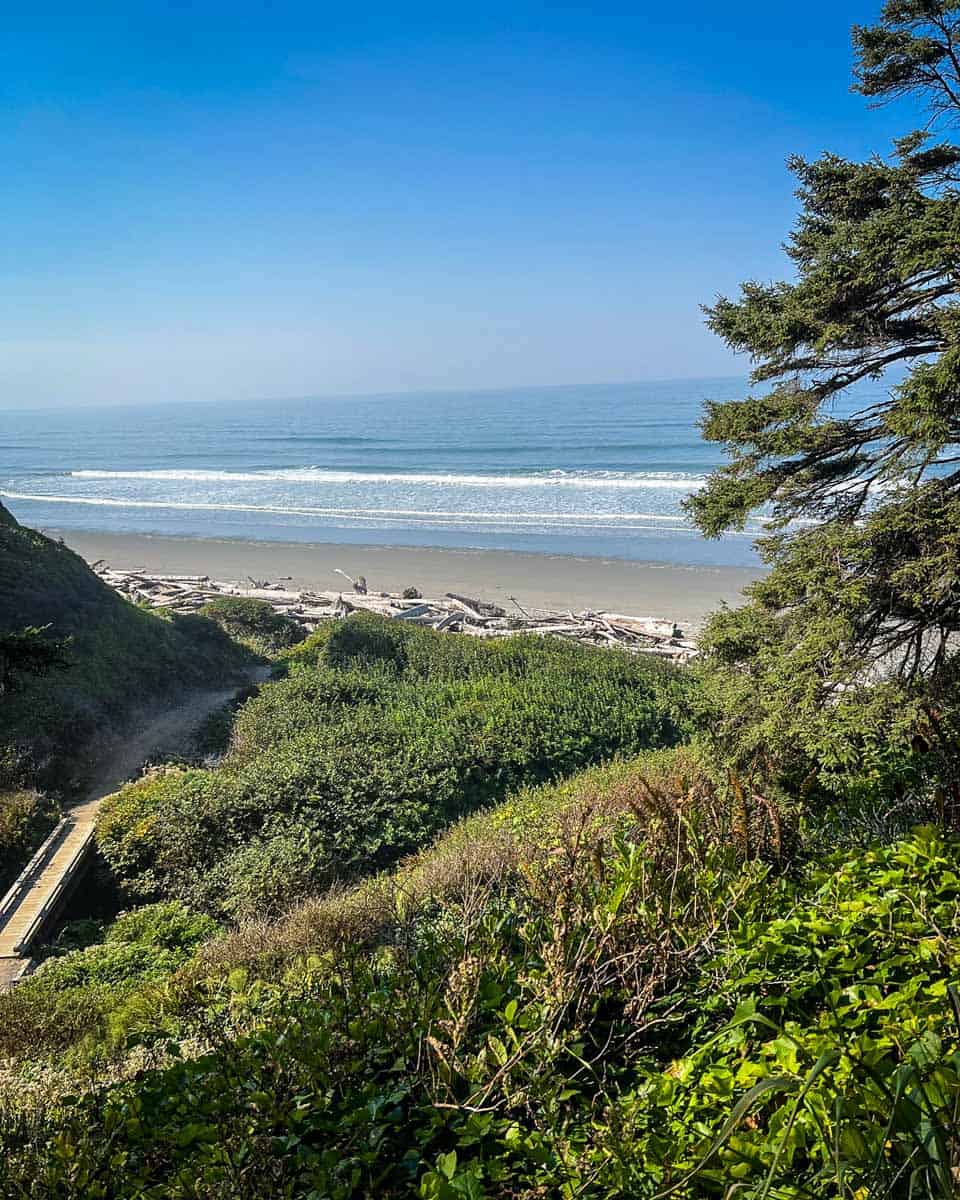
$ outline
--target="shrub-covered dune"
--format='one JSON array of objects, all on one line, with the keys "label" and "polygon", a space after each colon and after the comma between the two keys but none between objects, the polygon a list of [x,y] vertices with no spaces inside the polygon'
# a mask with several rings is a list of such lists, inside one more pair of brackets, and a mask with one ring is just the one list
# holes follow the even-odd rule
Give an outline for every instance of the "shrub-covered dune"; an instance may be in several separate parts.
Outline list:
[{"label": "shrub-covered dune", "polygon": [[677,742],[684,728],[685,678],[665,664],[543,639],[519,638],[488,642],[357,615],[324,630],[285,654],[286,678],[269,684],[240,710],[228,752],[215,769],[169,771],[148,776],[110,799],[101,812],[97,835],[101,850],[131,895],[145,899],[174,898],[223,918],[270,915],[337,882],[383,869],[462,815],[499,800],[521,785],[553,779],[591,763]]}]

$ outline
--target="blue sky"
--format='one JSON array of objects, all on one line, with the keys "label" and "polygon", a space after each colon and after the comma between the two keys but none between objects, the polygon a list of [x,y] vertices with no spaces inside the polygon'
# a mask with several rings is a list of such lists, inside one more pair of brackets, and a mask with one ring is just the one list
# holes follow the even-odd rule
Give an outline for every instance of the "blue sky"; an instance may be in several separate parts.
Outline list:
[{"label": "blue sky", "polygon": [[782,277],[789,269],[779,248],[796,208],[785,156],[829,149],[857,157],[881,150],[915,121],[904,107],[872,111],[850,91],[850,24],[875,20],[879,0],[869,3],[657,4],[399,4],[94,2],[15,6],[0,46],[0,132],[5,174],[0,241],[0,407],[482,387],[735,374],[745,370],[703,326],[698,305],[750,278]]}]

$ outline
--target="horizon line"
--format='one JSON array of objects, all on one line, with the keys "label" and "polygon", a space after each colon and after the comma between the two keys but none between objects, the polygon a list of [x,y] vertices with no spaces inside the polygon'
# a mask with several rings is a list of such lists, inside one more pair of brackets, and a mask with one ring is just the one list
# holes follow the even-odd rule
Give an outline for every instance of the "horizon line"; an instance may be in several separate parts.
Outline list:
[{"label": "horizon line", "polygon": [[411,388],[396,390],[311,392],[294,394],[247,396],[241,399],[225,397],[197,399],[95,401],[70,404],[57,403],[10,407],[0,406],[0,413],[56,412],[105,409],[144,408],[171,406],[202,406],[206,405],[275,403],[345,399],[386,399],[402,397],[455,395],[497,395],[512,392],[570,391],[579,388],[607,388],[676,383],[690,384],[739,380],[748,381],[749,375],[724,374],[720,375],[670,376],[584,382],[501,385],[490,387],[441,387]]}]

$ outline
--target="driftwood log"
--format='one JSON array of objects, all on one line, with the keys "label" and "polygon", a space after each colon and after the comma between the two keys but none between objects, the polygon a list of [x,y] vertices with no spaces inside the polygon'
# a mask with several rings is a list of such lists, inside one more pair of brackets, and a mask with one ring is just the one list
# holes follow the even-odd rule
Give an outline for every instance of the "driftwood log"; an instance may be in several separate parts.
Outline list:
[{"label": "driftwood log", "polygon": [[436,630],[482,637],[504,637],[519,633],[567,638],[586,644],[616,648],[637,654],[651,654],[683,664],[698,654],[696,642],[684,636],[676,621],[604,611],[556,612],[528,610],[511,597],[520,612],[509,614],[497,605],[450,591],[440,598],[423,598],[411,588],[404,594],[371,591],[362,577],[355,579],[340,570],[335,572],[352,583],[352,591],[296,589],[274,582],[247,577],[250,585],[216,580],[206,575],[157,574],[143,570],[118,570],[101,561],[93,565],[98,575],[118,592],[133,601],[179,614],[193,614],[215,599],[232,596],[268,602],[274,610],[312,631],[324,622],[359,610],[430,627]]}]

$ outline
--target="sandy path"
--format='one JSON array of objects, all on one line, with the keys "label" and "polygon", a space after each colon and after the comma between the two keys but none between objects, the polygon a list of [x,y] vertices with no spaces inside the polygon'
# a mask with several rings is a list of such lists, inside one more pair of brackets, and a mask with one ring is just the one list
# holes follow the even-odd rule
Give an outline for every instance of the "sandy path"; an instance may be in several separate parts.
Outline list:
[{"label": "sandy path", "polygon": [[[95,813],[104,797],[111,794],[136,774],[154,751],[175,751],[187,736],[195,731],[206,717],[230,701],[238,692],[238,687],[188,693],[176,707],[150,718],[126,735],[114,753],[108,756],[96,769],[85,799],[68,811],[75,820],[85,819],[88,813]],[[270,667],[255,667],[248,674],[249,683],[261,683],[269,677]]]}]

